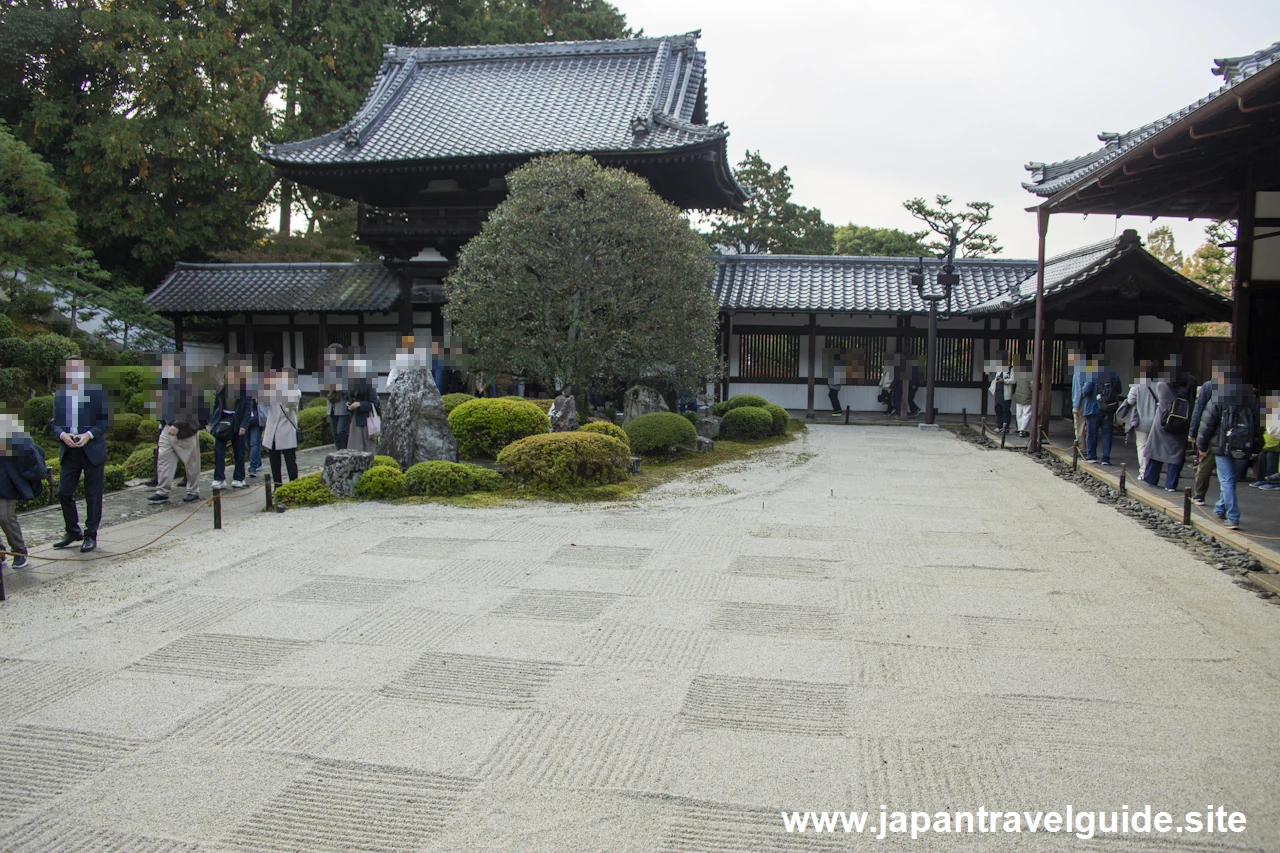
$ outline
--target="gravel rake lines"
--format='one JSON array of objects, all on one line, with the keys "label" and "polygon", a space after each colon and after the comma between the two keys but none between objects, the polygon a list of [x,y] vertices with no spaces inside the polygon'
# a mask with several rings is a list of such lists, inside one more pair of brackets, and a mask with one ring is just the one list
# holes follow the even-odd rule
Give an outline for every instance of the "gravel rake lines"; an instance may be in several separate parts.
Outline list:
[{"label": "gravel rake lines", "polygon": [[88,669],[47,662],[15,659],[0,659],[0,683],[5,687],[0,693],[0,717],[10,720],[62,698],[69,696],[103,678],[105,674]]},{"label": "gravel rake lines", "polygon": [[45,800],[54,798],[86,779],[100,772],[142,745],[141,741],[60,729],[48,729],[27,725],[18,725],[0,733],[0,815],[11,816]]},{"label": "gravel rake lines", "polygon": [[148,672],[224,680],[240,680],[257,677],[279,666],[288,657],[307,643],[300,641],[233,635],[209,634],[197,634],[181,638],[149,654],[130,667],[132,671]]},{"label": "gravel rake lines", "polygon": [[830,736],[844,736],[848,727],[848,698],[844,685],[780,680],[701,675],[694,678],[688,690],[679,715],[685,722],[698,727],[725,728],[742,731],[763,731]]},{"label": "gravel rake lines", "polygon": [[519,709],[531,706],[549,683],[565,666],[557,663],[467,655],[429,653],[421,658],[400,678],[383,689],[382,694],[392,698],[501,709]]}]

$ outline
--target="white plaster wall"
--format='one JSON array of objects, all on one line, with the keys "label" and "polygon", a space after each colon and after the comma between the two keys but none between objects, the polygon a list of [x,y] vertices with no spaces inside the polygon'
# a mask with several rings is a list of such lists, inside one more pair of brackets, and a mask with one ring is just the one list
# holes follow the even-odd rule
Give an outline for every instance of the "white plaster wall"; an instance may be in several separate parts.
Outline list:
[{"label": "white plaster wall", "polygon": [[1151,316],[1141,316],[1138,322],[1138,334],[1151,333],[1173,333],[1173,326],[1170,322]]}]

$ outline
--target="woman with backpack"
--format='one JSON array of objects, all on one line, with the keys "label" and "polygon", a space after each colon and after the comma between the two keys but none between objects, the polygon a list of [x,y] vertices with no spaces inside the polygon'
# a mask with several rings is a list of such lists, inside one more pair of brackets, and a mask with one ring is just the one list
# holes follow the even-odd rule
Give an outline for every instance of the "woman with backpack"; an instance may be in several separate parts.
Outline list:
[{"label": "woman with backpack", "polygon": [[273,483],[282,484],[281,461],[282,457],[291,482],[299,477],[295,451],[299,445],[298,410],[301,399],[301,392],[294,383],[291,371],[272,372],[264,381],[265,387],[264,395],[268,410],[263,433],[262,446],[269,451],[269,461]]},{"label": "woman with backpack", "polygon": [[1167,374],[1163,380],[1157,383],[1154,390],[1157,400],[1155,414],[1146,445],[1147,462],[1142,479],[1149,484],[1158,487],[1162,468],[1168,466],[1164,489],[1169,492],[1176,492],[1180,474],[1185,461],[1194,380],[1188,375],[1172,376]]},{"label": "woman with backpack", "polygon": [[1258,401],[1244,385],[1238,368],[1232,367],[1225,370],[1222,384],[1204,410],[1197,439],[1197,448],[1202,453],[1213,452],[1221,493],[1215,507],[1215,514],[1227,529],[1239,529],[1240,513],[1236,492],[1237,481],[1244,475],[1252,455],[1262,447]]}]

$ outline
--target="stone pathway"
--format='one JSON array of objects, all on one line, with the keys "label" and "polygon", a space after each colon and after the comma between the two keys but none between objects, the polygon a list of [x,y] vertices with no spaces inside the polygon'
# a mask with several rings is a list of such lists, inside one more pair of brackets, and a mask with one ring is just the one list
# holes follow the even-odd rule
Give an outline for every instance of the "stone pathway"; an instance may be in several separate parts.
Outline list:
[{"label": "stone pathway", "polygon": [[1247,832],[1082,841],[1064,834],[933,836],[920,843],[930,850],[1273,850],[1280,847],[1279,747],[1269,735],[1280,723],[1280,608],[1239,591],[1221,574],[1021,457],[980,451],[949,436],[895,428],[812,427],[801,440],[752,460],[694,474],[623,506],[525,504],[484,510],[359,504],[243,517],[231,531],[202,530],[128,558],[100,561],[16,593],[0,610],[5,729],[0,732],[0,851],[677,850],[681,851],[883,849],[871,834],[787,834],[779,811],[867,810],[876,828],[880,811],[1140,809],[1182,814],[1218,804],[1247,815]]}]

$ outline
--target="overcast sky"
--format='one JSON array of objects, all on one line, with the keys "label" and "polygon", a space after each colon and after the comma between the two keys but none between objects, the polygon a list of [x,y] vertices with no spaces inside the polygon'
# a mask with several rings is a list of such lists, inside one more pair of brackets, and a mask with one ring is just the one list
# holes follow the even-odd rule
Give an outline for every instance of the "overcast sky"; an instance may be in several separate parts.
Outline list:
[{"label": "overcast sky", "polygon": [[[1210,74],[1214,58],[1248,54],[1280,40],[1280,1],[1238,0],[1225,5],[1185,0],[1072,0],[1056,3],[1013,0],[614,0],[633,26],[654,37],[700,29],[707,57],[710,118],[728,123],[730,152],[735,163],[749,147],[775,166],[789,166],[797,203],[819,207],[828,221],[916,229],[900,203],[907,198],[945,193],[957,201],[986,200],[995,203],[993,226],[1007,257],[1035,257],[1035,215],[1024,212],[1037,198],[1021,188],[1027,162],[1065,160],[1099,148],[1098,132],[1131,130],[1185,106],[1216,89],[1222,79]],[[1154,226],[1148,218],[1063,215],[1052,217],[1047,246],[1051,255],[1134,227],[1144,236]],[[1183,252],[1203,243],[1203,222],[1158,220],[1172,224]]]}]

